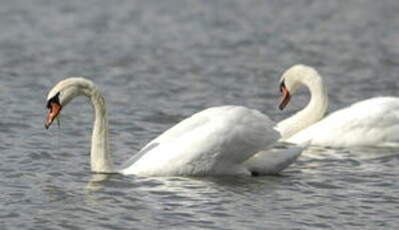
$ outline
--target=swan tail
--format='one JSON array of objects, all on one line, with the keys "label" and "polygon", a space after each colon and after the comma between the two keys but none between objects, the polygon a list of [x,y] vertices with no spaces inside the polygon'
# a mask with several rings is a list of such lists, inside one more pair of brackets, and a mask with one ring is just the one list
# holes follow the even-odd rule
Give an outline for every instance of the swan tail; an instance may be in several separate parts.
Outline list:
[{"label": "swan tail", "polygon": [[254,156],[247,160],[244,164],[250,172],[254,175],[270,175],[277,174],[292,164],[300,156],[307,144],[303,145],[290,147],[287,149],[271,149],[273,150],[259,152]]}]

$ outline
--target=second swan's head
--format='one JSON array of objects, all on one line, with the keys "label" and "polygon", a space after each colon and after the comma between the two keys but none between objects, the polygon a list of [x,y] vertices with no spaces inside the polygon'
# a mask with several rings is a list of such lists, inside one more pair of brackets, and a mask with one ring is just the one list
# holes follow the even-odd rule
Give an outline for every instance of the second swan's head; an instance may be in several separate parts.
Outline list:
[{"label": "second swan's head", "polygon": [[309,86],[315,80],[319,80],[321,79],[317,71],[313,68],[305,65],[297,64],[287,69],[282,75],[280,82],[280,91],[282,95],[280,100],[279,109],[282,110],[286,107],[290,100],[291,96],[300,86],[305,85]]},{"label": "second swan's head", "polygon": [[82,95],[90,96],[92,90],[91,90],[94,86],[92,82],[84,78],[79,78],[73,77],[75,78],[68,78],[63,80],[59,82],[49,91],[47,99],[46,106],[48,109],[47,117],[45,123],[45,127],[48,129],[60,113],[62,108],[70,102],[73,98],[77,96]]}]

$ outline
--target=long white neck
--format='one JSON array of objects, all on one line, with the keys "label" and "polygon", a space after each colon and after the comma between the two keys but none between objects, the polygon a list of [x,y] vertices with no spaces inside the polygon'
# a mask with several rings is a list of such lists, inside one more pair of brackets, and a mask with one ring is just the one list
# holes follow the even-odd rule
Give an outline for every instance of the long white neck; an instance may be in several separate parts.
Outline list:
[{"label": "long white neck", "polygon": [[317,122],[322,119],[327,109],[328,104],[328,100],[327,91],[320,76],[310,80],[301,82],[304,85],[309,89],[311,96],[310,101],[306,107],[292,116],[282,121],[277,124],[277,130],[282,134],[282,141],[292,136],[303,129]]},{"label": "long white neck", "polygon": [[105,103],[105,101],[99,90],[95,87],[93,87],[90,97],[94,112],[94,124],[92,133],[91,150],[91,171],[96,172],[109,173],[113,173],[113,167],[108,141],[108,121]]}]

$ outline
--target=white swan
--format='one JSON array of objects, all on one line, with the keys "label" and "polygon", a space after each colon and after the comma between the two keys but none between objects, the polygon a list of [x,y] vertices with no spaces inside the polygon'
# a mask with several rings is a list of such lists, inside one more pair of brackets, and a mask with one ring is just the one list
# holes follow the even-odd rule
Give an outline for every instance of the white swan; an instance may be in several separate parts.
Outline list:
[{"label": "white swan", "polygon": [[399,98],[395,97],[377,97],[358,102],[348,107],[335,112],[322,119],[327,108],[328,103],[327,96],[327,91],[318,72],[311,67],[302,65],[295,65],[284,72],[280,82],[280,88],[282,95],[280,109],[284,109],[295,90],[302,86],[308,87],[311,94],[311,98],[309,103],[305,108],[294,115],[278,123],[277,128],[280,132],[282,136],[281,140],[286,142],[299,144],[307,142],[313,145],[331,146],[338,147],[361,146],[379,146],[384,147],[399,146]]},{"label": "white swan", "polygon": [[[68,78],[60,82],[50,90],[47,100],[48,113],[45,128],[49,127],[65,105],[69,103],[74,97],[81,95],[89,97],[94,110],[94,127],[92,132],[91,149],[91,171],[101,173],[112,173],[131,174],[147,176],[202,175],[245,175],[269,173],[276,173],[290,165],[301,153],[302,148],[297,148],[285,150],[280,154],[264,152],[257,152],[267,149],[280,138],[279,133],[274,128],[274,123],[266,116],[257,111],[239,106],[224,106],[210,108],[195,114],[179,123],[154,139],[124,164],[121,169],[115,169],[112,164],[108,141],[108,122],[104,98],[96,86],[89,80],[82,78]],[[256,158],[248,159],[256,154]],[[261,162],[265,163],[263,168]]]}]

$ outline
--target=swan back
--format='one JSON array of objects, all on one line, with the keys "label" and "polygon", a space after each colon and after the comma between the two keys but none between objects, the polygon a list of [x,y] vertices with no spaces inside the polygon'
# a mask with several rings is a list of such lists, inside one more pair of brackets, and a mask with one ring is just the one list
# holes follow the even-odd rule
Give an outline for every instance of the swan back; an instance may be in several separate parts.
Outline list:
[{"label": "swan back", "polygon": [[399,145],[399,99],[394,97],[377,97],[358,102],[346,108],[337,111],[331,114],[319,122],[299,132],[286,141],[293,143],[300,144],[310,140],[312,145],[335,146],[373,146],[390,147]]}]

